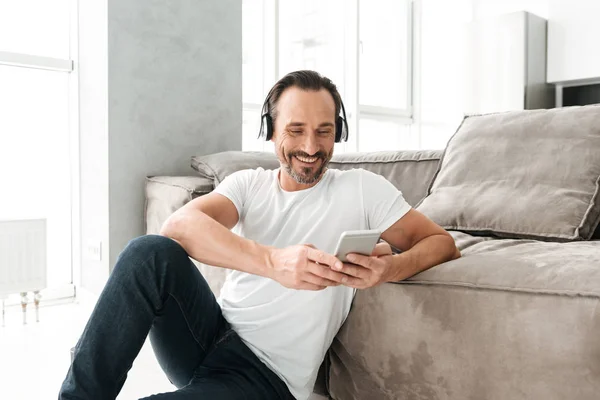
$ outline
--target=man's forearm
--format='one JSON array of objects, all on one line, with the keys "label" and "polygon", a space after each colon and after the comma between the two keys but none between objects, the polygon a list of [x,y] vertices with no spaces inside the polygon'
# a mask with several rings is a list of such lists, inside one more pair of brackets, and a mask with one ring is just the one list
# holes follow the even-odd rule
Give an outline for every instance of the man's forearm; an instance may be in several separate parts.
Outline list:
[{"label": "man's forearm", "polygon": [[394,275],[387,281],[394,282],[401,281],[430,268],[437,265],[460,257],[460,253],[457,249],[453,238],[445,235],[432,235],[420,241],[410,249],[402,253],[393,256],[394,264]]},{"label": "man's forearm", "polygon": [[202,212],[194,210],[181,214],[175,213],[165,222],[161,229],[160,234],[176,241],[185,249],[189,256],[200,262],[210,265],[242,271],[263,276],[269,276],[268,265],[268,248],[250,240],[241,237],[235,234],[221,224]]}]

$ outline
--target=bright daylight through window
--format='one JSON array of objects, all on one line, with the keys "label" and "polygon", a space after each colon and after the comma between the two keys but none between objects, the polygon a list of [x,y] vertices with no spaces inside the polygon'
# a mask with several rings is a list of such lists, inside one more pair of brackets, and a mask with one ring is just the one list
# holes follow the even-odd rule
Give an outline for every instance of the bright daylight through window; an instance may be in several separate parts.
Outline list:
[{"label": "bright daylight through window", "polygon": [[348,143],[336,145],[336,153],[354,151],[368,151],[401,149],[407,146],[412,116],[412,13],[410,0],[308,0],[304,1],[280,0],[243,0],[243,150],[270,150],[272,145],[257,140],[261,106],[266,93],[275,81],[289,72],[300,69],[313,69],[332,79],[338,87],[346,105],[351,133]]},{"label": "bright daylight through window", "polygon": [[[11,221],[23,219],[45,219],[47,230],[47,288],[68,290],[72,283],[71,236],[71,156],[70,107],[73,100],[70,95],[72,82],[71,27],[70,23],[72,0],[0,0],[0,180],[2,184],[2,194],[0,198],[0,221]],[[19,265],[10,265],[2,276],[4,284],[22,273]],[[5,242],[12,238],[7,234],[2,237]]]}]

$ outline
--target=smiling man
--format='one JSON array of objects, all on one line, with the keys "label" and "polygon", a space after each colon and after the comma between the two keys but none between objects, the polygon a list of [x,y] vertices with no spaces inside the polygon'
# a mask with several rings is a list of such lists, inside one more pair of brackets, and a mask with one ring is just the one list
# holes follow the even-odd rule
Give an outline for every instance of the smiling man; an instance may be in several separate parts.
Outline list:
[{"label": "smiling man", "polygon": [[[277,155],[285,173],[280,176],[281,185],[284,189],[289,191],[305,189],[319,181],[326,169],[327,165],[333,154],[333,147],[336,131],[336,119],[340,112],[336,105],[330,92],[326,89],[307,91],[297,87],[292,87],[287,90],[283,91],[284,85],[276,85],[269,98],[277,101],[267,102],[268,112],[263,118],[263,124],[272,124],[276,122],[276,131],[281,132],[269,140],[276,140]],[[308,130],[314,130],[313,135],[304,135]]]},{"label": "smiling man", "polygon": [[[451,235],[405,203],[401,193],[381,176],[359,169],[344,171],[327,169],[336,142],[344,140],[348,134],[341,98],[333,82],[313,71],[296,71],[285,76],[270,90],[264,105],[261,135],[274,142],[281,167],[275,170],[243,170],[229,176],[210,194],[195,199],[173,214],[165,223],[159,236],[146,236],[133,240],[120,256],[80,340],[59,397],[63,399],[115,398],[148,333],[161,367],[178,390],[150,398],[179,399],[308,399],[323,357],[348,314],[357,289],[364,289],[388,282],[403,280],[430,267],[460,256]],[[387,243],[379,244],[371,256],[349,255],[350,264],[344,264],[332,255],[336,242],[345,230],[378,229]],[[215,299],[206,282],[188,257],[230,270],[219,298]],[[388,243],[404,251],[393,256]]]}]

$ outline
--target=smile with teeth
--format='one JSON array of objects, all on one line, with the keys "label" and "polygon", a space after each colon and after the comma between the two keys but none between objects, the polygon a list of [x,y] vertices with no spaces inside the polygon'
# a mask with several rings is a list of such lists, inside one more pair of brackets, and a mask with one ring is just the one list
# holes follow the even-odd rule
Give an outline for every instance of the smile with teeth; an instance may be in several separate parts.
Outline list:
[{"label": "smile with teeth", "polygon": [[304,157],[296,155],[295,158],[296,158],[301,161],[301,162],[310,164],[316,162],[318,159],[318,157]]}]

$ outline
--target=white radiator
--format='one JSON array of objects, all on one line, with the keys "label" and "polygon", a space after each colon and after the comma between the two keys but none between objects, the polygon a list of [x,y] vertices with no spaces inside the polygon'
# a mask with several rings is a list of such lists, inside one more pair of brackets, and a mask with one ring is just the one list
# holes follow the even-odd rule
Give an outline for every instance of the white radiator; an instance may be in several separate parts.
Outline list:
[{"label": "white radiator", "polygon": [[24,317],[24,323],[27,301],[26,292],[35,292],[36,310],[39,303],[39,291],[47,287],[47,254],[46,219],[31,219],[29,220],[0,220],[0,297],[15,293],[21,293]]}]

